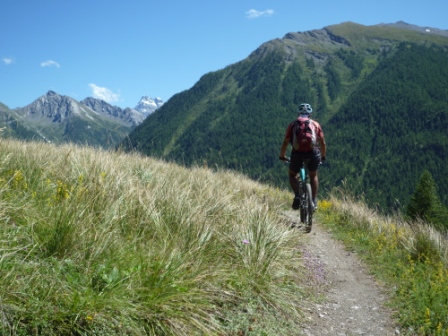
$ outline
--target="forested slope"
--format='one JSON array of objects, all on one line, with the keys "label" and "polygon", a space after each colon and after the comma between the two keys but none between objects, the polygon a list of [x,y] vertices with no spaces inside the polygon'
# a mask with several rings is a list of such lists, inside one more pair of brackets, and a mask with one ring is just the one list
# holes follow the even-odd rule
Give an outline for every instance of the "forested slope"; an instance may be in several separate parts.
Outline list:
[{"label": "forested slope", "polygon": [[328,185],[342,180],[347,179],[356,192],[365,194],[371,204],[377,203],[383,206],[394,206],[397,201],[407,204],[420,176],[425,169],[429,170],[439,185],[440,197],[447,203],[448,177],[448,106],[448,59],[446,51],[437,47],[426,47],[413,44],[402,43],[394,55],[384,60],[377,68],[348,99],[326,126],[327,133],[331,148],[331,157],[326,174],[329,178]]}]

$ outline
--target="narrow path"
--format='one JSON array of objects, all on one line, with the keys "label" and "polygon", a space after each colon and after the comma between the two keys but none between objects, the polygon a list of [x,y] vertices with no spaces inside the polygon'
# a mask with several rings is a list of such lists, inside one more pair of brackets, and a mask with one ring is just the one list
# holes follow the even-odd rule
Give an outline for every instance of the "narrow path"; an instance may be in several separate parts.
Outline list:
[{"label": "narrow path", "polygon": [[[304,327],[304,334],[310,336],[330,335],[334,336],[351,335],[387,336],[392,335],[400,335],[400,332],[391,316],[392,312],[384,304],[387,299],[385,291],[378,285],[355,253],[345,250],[343,244],[335,239],[320,224],[314,224],[311,234],[304,234],[303,240],[304,244],[303,253],[304,263],[311,272],[310,283],[322,291],[324,298],[321,303],[308,302],[305,308],[306,321]],[[292,211],[289,215],[292,221],[296,214]]]}]

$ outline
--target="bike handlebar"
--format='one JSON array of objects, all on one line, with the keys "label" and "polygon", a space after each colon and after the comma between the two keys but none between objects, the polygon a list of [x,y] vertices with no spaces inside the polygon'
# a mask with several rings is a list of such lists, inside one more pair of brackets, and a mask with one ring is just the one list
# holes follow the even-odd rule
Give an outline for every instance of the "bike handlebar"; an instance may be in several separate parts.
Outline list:
[{"label": "bike handlebar", "polygon": [[[291,162],[290,158],[286,157],[279,157],[279,161],[280,160],[286,163],[290,163]],[[323,164],[323,161],[326,161],[326,157],[321,157],[321,160],[319,164]]]},{"label": "bike handlebar", "polygon": [[290,158],[286,157],[279,157],[279,160],[289,163],[290,162]]}]

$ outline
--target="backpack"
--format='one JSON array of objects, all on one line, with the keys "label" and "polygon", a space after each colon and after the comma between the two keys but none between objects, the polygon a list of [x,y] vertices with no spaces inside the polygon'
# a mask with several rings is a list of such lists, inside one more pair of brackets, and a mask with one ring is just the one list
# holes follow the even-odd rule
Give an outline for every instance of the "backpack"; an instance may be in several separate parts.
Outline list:
[{"label": "backpack", "polygon": [[294,151],[305,152],[309,152],[313,150],[316,145],[316,134],[315,125],[310,118],[303,118],[299,117],[298,119],[294,121],[292,128],[292,144]]}]

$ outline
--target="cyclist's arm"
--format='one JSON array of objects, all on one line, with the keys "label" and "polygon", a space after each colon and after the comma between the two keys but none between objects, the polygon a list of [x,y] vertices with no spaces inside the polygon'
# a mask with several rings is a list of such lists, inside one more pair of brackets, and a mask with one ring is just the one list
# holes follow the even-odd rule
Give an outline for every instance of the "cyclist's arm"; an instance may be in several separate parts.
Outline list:
[{"label": "cyclist's arm", "polygon": [[321,157],[322,158],[324,159],[326,156],[326,143],[324,134],[322,129],[319,123],[315,122],[318,127],[317,133],[317,137],[319,144],[319,146]]},{"label": "cyclist's arm", "polygon": [[319,143],[320,147],[321,157],[324,158],[326,157],[326,142],[324,137],[320,137],[322,138],[319,138]]},{"label": "cyclist's arm", "polygon": [[283,142],[281,148],[279,158],[284,160],[288,146],[290,143],[291,134],[292,126],[293,123],[290,123],[287,128],[285,134]]},{"label": "cyclist's arm", "polygon": [[285,136],[285,137],[282,144],[280,152],[279,158],[285,158],[286,153],[288,146],[290,142],[290,140],[289,138]]}]

